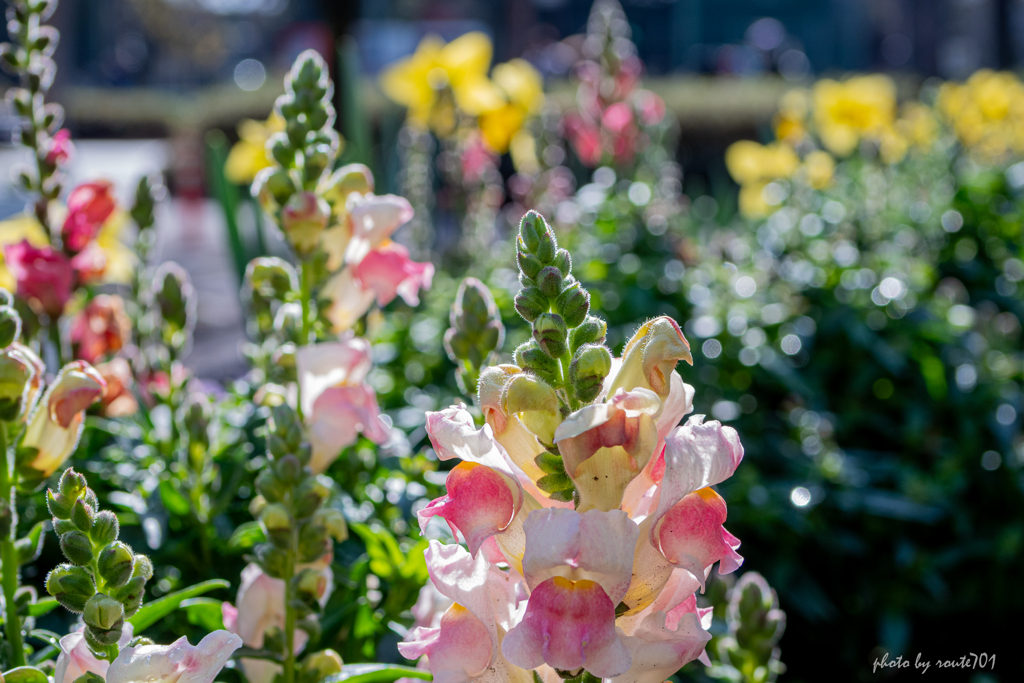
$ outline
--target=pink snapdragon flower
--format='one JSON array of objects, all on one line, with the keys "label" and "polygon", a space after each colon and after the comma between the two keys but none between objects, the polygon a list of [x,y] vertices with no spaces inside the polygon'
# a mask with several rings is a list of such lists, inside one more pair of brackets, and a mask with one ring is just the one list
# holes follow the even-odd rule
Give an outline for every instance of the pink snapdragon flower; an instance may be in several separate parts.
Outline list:
[{"label": "pink snapdragon flower", "polygon": [[50,140],[48,149],[45,158],[46,162],[54,166],[59,166],[64,164],[74,155],[74,146],[71,140],[71,132],[67,129],[59,129]]},{"label": "pink snapdragon flower", "polygon": [[[94,673],[104,678],[111,663],[106,660],[98,659],[93,653],[85,640],[82,628],[62,637],[58,643],[61,651],[56,660],[53,678],[54,683],[72,683],[81,676],[89,672]],[[131,623],[126,622],[122,628],[122,635],[118,642],[120,648],[126,647],[133,637],[133,627]]]},{"label": "pink snapdragon flower", "polygon": [[207,635],[193,647],[184,636],[170,645],[139,645],[122,649],[117,658],[110,664],[105,677],[107,683],[137,683],[141,681],[160,681],[164,683],[212,683],[235,650],[242,646],[242,640],[236,635],[224,630],[217,630]]},{"label": "pink snapdragon flower", "polygon": [[68,197],[67,206],[68,212],[62,227],[61,233],[66,249],[73,253],[78,253],[97,235],[100,229],[117,207],[116,202],[112,194],[113,186],[108,180],[81,184],[73,190]]},{"label": "pink snapdragon flower", "polygon": [[17,295],[28,302],[35,308],[53,318],[59,317],[71,296],[73,277],[73,271],[68,258],[50,246],[36,247],[25,239],[19,243],[4,246],[6,263],[17,284]]},{"label": "pink snapdragon flower", "polygon": [[[595,402],[563,417],[532,378],[513,365],[490,367],[481,374],[478,398],[486,423],[478,429],[464,405],[427,414],[427,431],[439,460],[461,459],[448,475],[445,494],[418,513],[422,530],[435,517],[441,517],[465,546],[432,541],[425,557],[435,589],[453,602],[440,618],[416,627],[399,649],[406,658],[425,657],[425,666],[442,682],[552,679],[554,670],[589,674],[616,683],[660,683],[694,658],[704,660],[711,610],[697,608],[695,592],[702,589],[715,562],[723,574],[740,567],[739,542],[724,529],[726,503],[711,487],[732,476],[744,452],[734,429],[696,415],[682,426],[678,423],[692,410],[693,391],[675,370],[679,360],[690,361],[689,347],[679,326],[669,318],[657,318],[641,326],[614,364]],[[577,494],[572,502],[552,500],[536,483],[544,474],[534,462],[547,443],[556,447]]]}]

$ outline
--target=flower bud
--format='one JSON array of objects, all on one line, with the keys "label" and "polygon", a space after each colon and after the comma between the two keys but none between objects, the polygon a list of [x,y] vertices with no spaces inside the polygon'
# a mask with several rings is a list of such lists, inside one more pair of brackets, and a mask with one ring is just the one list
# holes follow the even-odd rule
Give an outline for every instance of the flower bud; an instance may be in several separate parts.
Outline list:
[{"label": "flower bud", "polygon": [[342,542],[348,538],[348,531],[346,522],[343,514],[339,510],[331,508],[321,508],[314,513],[312,520],[313,524],[324,528],[327,532],[335,541]]},{"label": "flower bud", "polygon": [[21,329],[21,319],[16,310],[12,306],[4,305],[0,307],[0,348],[6,348],[19,339]]},{"label": "flower bud", "polygon": [[288,509],[280,503],[273,503],[265,505],[260,513],[260,521],[269,540],[279,547],[287,549],[291,542],[292,520]]},{"label": "flower bud", "polygon": [[570,365],[569,372],[569,379],[576,397],[585,403],[591,402],[600,394],[605,377],[609,374],[612,364],[612,357],[610,351],[602,345],[585,345],[578,350]]},{"label": "flower bud", "polygon": [[559,411],[559,402],[557,394],[553,388],[538,377],[528,373],[522,373],[512,377],[506,386],[502,398],[502,407],[506,414],[518,413],[526,427],[543,443],[552,443],[555,430],[562,421]]},{"label": "flower bud", "polygon": [[[298,483],[302,476],[302,465],[295,455],[289,454],[276,460],[273,465],[277,474],[281,481],[287,485],[293,485]],[[290,439],[291,443],[289,445],[295,444],[302,436],[298,436],[298,438]],[[297,429],[296,425],[292,425],[290,429]]]},{"label": "flower bud", "polygon": [[586,344],[600,344],[604,342],[606,336],[607,324],[604,320],[593,316],[588,316],[585,320],[571,331],[571,344],[570,348],[573,353],[580,347]]},{"label": "flower bud", "polygon": [[109,586],[116,587],[124,586],[132,576],[134,559],[131,549],[121,541],[114,541],[101,550],[97,562],[97,568],[100,575]]},{"label": "flower bud", "polygon": [[124,617],[124,608],[121,602],[103,593],[96,593],[86,603],[83,614],[83,619],[87,625],[97,631],[103,632],[117,629],[119,636]]},{"label": "flower bud", "polygon": [[289,241],[299,254],[307,254],[317,247],[320,236],[327,226],[331,213],[329,204],[311,192],[302,192],[294,195],[283,208],[281,217],[282,227]]},{"label": "flower bud", "polygon": [[105,546],[117,540],[119,533],[119,521],[116,515],[112,512],[108,510],[102,510],[96,514],[90,534],[93,543],[99,546]]},{"label": "flower bud", "polygon": [[551,265],[559,270],[563,277],[564,278],[568,278],[571,274],[571,255],[567,250],[559,248],[557,251]]},{"label": "flower bud", "polygon": [[15,348],[5,348],[0,354],[0,420],[7,422],[15,420],[21,414],[27,390],[35,371],[30,362]]},{"label": "flower bud", "polygon": [[523,246],[520,250],[529,253],[535,253],[540,245],[540,233],[547,230],[546,223],[541,215],[535,211],[528,211],[521,220],[519,240],[521,241]]},{"label": "flower bud", "polygon": [[88,487],[86,478],[82,474],[78,473],[72,468],[68,468],[64,472],[59,480],[58,489],[61,495],[68,499],[69,512],[67,517],[59,517],[62,519],[70,519],[70,506],[74,504],[74,501],[84,494]]},{"label": "flower bud", "polygon": [[563,290],[556,300],[555,309],[563,318],[568,327],[574,328],[580,325],[586,320],[590,307],[590,295],[578,282],[574,282]]},{"label": "flower bud", "polygon": [[349,164],[338,169],[322,182],[318,194],[335,207],[344,207],[349,194],[353,193],[366,194],[372,192],[374,188],[374,180],[371,172],[364,164]]},{"label": "flower bud", "polygon": [[274,214],[280,205],[285,203],[296,191],[295,185],[287,171],[270,167],[263,169],[257,173],[252,186],[252,195],[267,213]]},{"label": "flower bud", "polygon": [[[268,501],[275,502],[283,500],[289,491],[289,487],[284,484],[272,468],[265,468],[257,476],[255,484],[258,492]],[[268,438],[268,444],[272,449],[274,439],[281,441],[278,436],[272,435]]]},{"label": "flower bud", "polygon": [[295,491],[295,515],[299,518],[308,517],[314,513],[330,495],[331,489],[320,477],[308,477]]},{"label": "flower bud", "polygon": [[545,224],[546,230],[539,235],[540,239],[539,245],[536,251],[537,256],[542,263],[549,264],[553,262],[558,249],[557,243],[553,231]]},{"label": "flower bud", "polygon": [[514,302],[516,311],[528,322],[532,322],[540,315],[549,310],[549,303],[547,298],[538,287],[528,287],[519,291],[516,296]]},{"label": "flower bud", "polygon": [[556,268],[552,266],[546,266],[540,270],[536,278],[538,289],[549,299],[555,299],[561,291],[563,284],[563,277],[561,272]]},{"label": "flower bud", "polygon": [[84,566],[90,564],[93,559],[93,555],[91,542],[87,536],[82,532],[78,530],[73,530],[61,536],[59,543],[62,551],[66,558],[75,565]]},{"label": "flower bud", "polygon": [[182,267],[172,261],[160,265],[154,275],[150,297],[159,312],[161,320],[164,324],[163,334],[165,342],[177,348],[183,348],[187,340],[186,335],[190,334],[194,326],[196,306],[196,296],[188,274]]},{"label": "flower bud", "polygon": [[138,578],[142,578],[144,582],[150,580],[153,576],[153,566],[151,561],[146,555],[136,554],[134,557],[132,575],[132,580]]},{"label": "flower bud", "polygon": [[561,372],[559,361],[551,357],[542,349],[536,340],[532,339],[518,346],[514,353],[515,364],[524,370],[528,370],[547,380],[554,382],[559,381]]},{"label": "flower bud", "polygon": [[543,313],[533,323],[533,336],[545,353],[555,359],[559,358],[568,352],[567,336],[568,332],[566,324],[560,315],[549,313]]},{"label": "flower bud", "polygon": [[90,505],[83,499],[79,499],[74,504],[71,511],[71,520],[75,527],[83,532],[87,532],[91,530],[93,525],[94,513]]},{"label": "flower bud", "polygon": [[305,658],[302,664],[303,673],[309,676],[310,680],[321,681],[328,677],[342,672],[343,661],[339,654],[333,650],[329,649],[309,655]]},{"label": "flower bud", "polygon": [[261,544],[256,547],[256,556],[260,565],[268,575],[274,578],[281,578],[285,575],[285,571],[288,566],[288,553],[284,550],[277,548],[270,544]]},{"label": "flower bud", "polygon": [[92,577],[85,568],[64,564],[53,569],[46,578],[46,586],[48,593],[59,601],[65,608],[74,613],[81,613],[84,609],[87,602],[95,592],[95,587]]},{"label": "flower bud", "polygon": [[116,588],[111,591],[113,597],[123,605],[126,617],[130,617],[136,613],[141,606],[145,591],[145,587],[147,579],[142,576],[135,576],[128,581],[123,587]]},{"label": "flower bud", "polygon": [[289,293],[298,290],[298,278],[293,266],[279,257],[259,257],[251,261],[247,267],[245,277],[245,282],[252,291],[266,298],[283,301]]},{"label": "flower bud", "polygon": [[329,584],[327,577],[322,572],[308,568],[301,571],[296,578],[296,586],[299,598],[311,602],[317,602],[326,594]]}]

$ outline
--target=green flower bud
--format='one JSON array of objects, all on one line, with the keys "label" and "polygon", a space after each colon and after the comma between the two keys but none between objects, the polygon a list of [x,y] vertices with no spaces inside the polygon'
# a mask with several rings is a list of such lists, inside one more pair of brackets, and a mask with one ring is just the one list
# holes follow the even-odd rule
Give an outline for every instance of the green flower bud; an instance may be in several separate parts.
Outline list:
[{"label": "green flower bud", "polygon": [[569,379],[576,397],[587,404],[592,401],[600,394],[605,378],[612,368],[612,357],[610,351],[602,345],[585,345],[578,350],[570,364],[569,373]]},{"label": "green flower bud", "polygon": [[342,672],[343,661],[339,654],[333,650],[328,649],[310,655],[305,658],[302,663],[302,670],[304,675],[308,676],[310,680],[321,681],[328,677]]},{"label": "green flower bud", "polygon": [[535,211],[528,211],[521,220],[519,240],[523,243],[520,251],[531,253],[535,253],[540,245],[540,233],[547,230],[546,223],[541,215]]},{"label": "green flower bud", "polygon": [[282,227],[289,241],[298,253],[307,254],[317,247],[322,233],[327,226],[331,213],[328,203],[311,192],[302,192],[292,196],[282,210],[281,217]]},{"label": "green flower bud", "polygon": [[137,576],[132,578],[122,587],[113,589],[111,592],[112,596],[122,604],[124,608],[125,615],[129,617],[133,616],[141,606],[145,591],[145,587],[147,579],[142,576]]},{"label": "green flower bud", "polygon": [[119,533],[119,521],[116,515],[112,511],[104,510],[96,514],[90,534],[92,541],[99,546],[104,546],[117,540]]},{"label": "green flower bud", "polygon": [[561,369],[558,361],[547,354],[534,339],[532,339],[518,346],[514,353],[515,364],[524,370],[528,370],[549,381],[556,382],[560,380]]},{"label": "green flower bud", "polygon": [[81,566],[87,565],[93,561],[93,555],[91,542],[86,534],[77,529],[61,536],[59,543],[63,553],[68,560],[74,564]]},{"label": "green flower bud", "polygon": [[[255,484],[258,492],[262,495],[264,499],[271,502],[275,502],[283,500],[289,491],[289,487],[285,485],[277,475],[273,468],[267,468],[262,470],[257,476]],[[272,453],[276,453],[273,449],[274,440],[281,442],[283,448],[283,441],[278,437],[272,435],[268,440],[268,447],[270,447]]]},{"label": "green flower bud", "polygon": [[517,249],[517,260],[520,272],[528,278],[535,279],[538,275],[544,266],[534,254],[526,252]]},{"label": "green flower bud", "polygon": [[144,582],[150,580],[153,576],[153,566],[151,560],[145,555],[139,554],[135,554],[133,564],[132,579],[138,578],[142,578]]},{"label": "green flower bud", "polygon": [[196,296],[188,273],[176,263],[166,262],[158,267],[154,275],[150,297],[159,312],[161,320],[164,324],[163,335],[166,343],[177,348],[183,348],[187,340],[186,335],[190,333],[194,325],[196,312]]},{"label": "green flower bud", "polygon": [[546,474],[566,474],[562,455],[550,451],[546,451],[536,456],[534,460],[540,470]]},{"label": "green flower bud", "polygon": [[263,507],[259,519],[268,538],[279,547],[287,549],[291,542],[292,519],[287,507],[279,503],[272,503]]},{"label": "green flower bud", "polygon": [[327,578],[322,572],[312,569],[303,569],[296,578],[296,587],[299,598],[309,602],[318,602],[326,593],[329,584]]},{"label": "green flower bud", "polygon": [[52,521],[55,534],[59,537],[72,531],[76,531],[76,528],[70,520],[65,520],[53,519]]},{"label": "green flower bud", "polygon": [[63,495],[59,493],[55,494],[52,489],[47,489],[47,506],[50,513],[53,517],[59,520],[70,520],[73,502]]},{"label": "green flower bud", "polygon": [[288,556],[287,551],[277,548],[269,544],[261,544],[256,547],[256,555],[258,562],[267,574],[275,578],[283,578],[288,564]]},{"label": "green flower bud", "polygon": [[512,377],[505,386],[502,401],[506,413],[520,413],[538,411],[558,415],[559,401],[556,391],[548,384],[538,377],[528,373],[520,373]]},{"label": "green flower bud", "polygon": [[321,508],[314,513],[312,520],[313,524],[324,528],[333,539],[339,542],[345,541],[348,537],[348,533],[347,524],[343,514],[339,510],[331,508]]},{"label": "green flower bud", "polygon": [[95,650],[102,651],[111,645],[117,643],[121,635],[121,627],[107,631],[103,631],[87,626],[83,629],[83,634],[89,647]]},{"label": "green flower bud", "polygon": [[301,519],[312,515],[328,498],[331,492],[330,486],[320,477],[309,477],[298,486],[295,491],[295,516]]},{"label": "green flower bud", "polygon": [[571,343],[570,348],[574,352],[580,347],[586,344],[600,344],[604,342],[606,336],[607,324],[604,320],[593,316],[588,316],[584,321],[573,329],[571,333]]},{"label": "green flower bud", "polygon": [[21,330],[21,319],[16,310],[7,304],[0,306],[0,348],[5,348],[9,346],[19,338]]},{"label": "green flower bud", "polygon": [[0,354],[0,420],[7,421],[12,421],[18,418],[22,411],[26,388],[34,376],[34,369],[28,360],[15,348],[6,348]]},{"label": "green flower bud", "polygon": [[132,576],[134,556],[131,550],[124,542],[114,541],[101,550],[97,562],[97,568],[100,575],[109,586],[120,587],[126,584]]},{"label": "green flower bud", "polygon": [[558,297],[555,304],[555,309],[563,318],[568,327],[575,328],[584,322],[589,312],[590,306],[590,295],[578,282],[574,282],[566,287]]},{"label": "green flower bud", "polygon": [[[302,477],[303,468],[297,457],[290,454],[279,459],[275,460],[273,466],[280,480],[286,485],[294,485],[298,483]],[[290,441],[294,442],[301,438],[301,434],[295,434]],[[297,426],[293,425],[293,429],[297,429]]]},{"label": "green flower bud", "polygon": [[71,512],[71,520],[75,527],[83,532],[87,532],[91,531],[93,525],[94,515],[93,508],[86,503],[83,499],[76,500]]},{"label": "green flower bud", "polygon": [[557,241],[552,230],[545,224],[546,230],[539,235],[540,239],[539,245],[536,251],[537,256],[542,263],[549,264],[553,262],[558,249]]},{"label": "green flower bud", "polygon": [[549,303],[547,298],[539,288],[535,287],[528,287],[519,291],[516,296],[514,301],[515,309],[521,316],[525,320],[532,323],[537,317],[549,309]]},{"label": "green flower bud", "polygon": [[559,248],[557,251],[551,265],[557,268],[561,273],[564,278],[568,278],[571,274],[571,255],[567,250]]},{"label": "green flower bud", "polygon": [[103,593],[97,593],[88,600],[84,608],[83,619],[88,626],[99,632],[104,632],[116,629],[120,631],[124,618],[124,607],[119,601]]},{"label": "green flower bud", "polygon": [[64,564],[53,569],[46,578],[46,586],[48,593],[59,601],[65,608],[74,613],[81,613],[84,609],[87,602],[95,592],[95,586],[92,577],[85,568]]},{"label": "green flower bud", "polygon": [[58,489],[61,495],[68,499],[69,505],[73,505],[75,500],[82,496],[87,489],[87,481],[85,477],[79,473],[75,472],[73,468],[69,468],[64,471],[59,481]]},{"label": "green flower bud", "polygon": [[545,353],[554,358],[559,358],[568,352],[568,343],[567,339],[568,331],[566,324],[562,317],[556,314],[546,313],[537,317],[533,324],[533,336]]},{"label": "green flower bud", "polygon": [[561,272],[556,268],[552,266],[547,266],[540,271],[537,277],[537,286],[547,299],[554,299],[558,296],[562,289],[563,283],[563,277]]},{"label": "green flower bud", "polygon": [[298,278],[294,267],[286,261],[277,257],[259,257],[251,261],[246,270],[245,281],[251,291],[269,299],[284,301],[288,294],[298,289]]}]

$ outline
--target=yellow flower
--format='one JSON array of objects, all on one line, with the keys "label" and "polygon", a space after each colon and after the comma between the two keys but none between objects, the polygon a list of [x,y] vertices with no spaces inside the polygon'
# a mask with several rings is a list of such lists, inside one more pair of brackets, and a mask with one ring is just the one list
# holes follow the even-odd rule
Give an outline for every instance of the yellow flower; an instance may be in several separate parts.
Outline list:
[{"label": "yellow flower", "polygon": [[807,181],[810,186],[816,189],[823,189],[832,183],[836,165],[834,158],[827,152],[820,150],[816,150],[808,154],[805,159],[803,166]]},{"label": "yellow flower", "polygon": [[1020,134],[1024,123],[1024,84],[1012,73],[981,70],[971,76],[965,84],[945,83],[940,89],[936,104],[942,114],[950,123],[961,144],[973,153],[986,158],[997,158],[1007,154],[1024,152],[1024,137]]},{"label": "yellow flower", "polygon": [[40,247],[50,243],[43,227],[34,216],[22,213],[0,223],[0,286],[12,293],[16,290],[16,282],[4,263],[3,246],[15,244],[26,238],[33,246]]},{"label": "yellow flower", "polygon": [[409,120],[416,124],[429,127],[439,134],[446,135],[452,132],[455,122],[452,107],[456,106],[467,115],[475,116],[504,107],[506,101],[499,89],[487,77],[492,55],[492,46],[489,38],[481,32],[470,32],[447,44],[437,36],[427,36],[421,41],[414,54],[391,65],[381,76],[380,84],[384,94],[397,103],[407,107]]},{"label": "yellow flower", "polygon": [[266,142],[275,133],[284,131],[285,127],[284,120],[273,111],[270,116],[263,122],[247,119],[242,121],[238,126],[239,140],[230,150],[224,169],[226,177],[235,184],[250,184],[260,170],[272,164],[266,150]]},{"label": "yellow flower", "polygon": [[863,138],[878,138],[894,122],[896,109],[896,89],[892,79],[881,75],[872,75],[851,78],[843,82],[828,79],[820,81],[815,85],[813,93],[813,116],[817,132],[826,148],[837,156],[849,156]]},{"label": "yellow flower", "polygon": [[743,140],[732,144],[726,151],[726,165],[733,178],[741,185],[790,177],[799,168],[799,160],[793,148],[782,141],[764,145],[751,141]]},{"label": "yellow flower", "polygon": [[481,114],[478,122],[485,141],[494,150],[500,154],[508,151],[512,138],[522,127],[528,116],[539,111],[544,104],[543,77],[530,63],[522,59],[516,59],[495,66],[492,74],[494,82],[504,93],[507,103],[499,109]]},{"label": "yellow flower", "polygon": [[771,211],[771,207],[764,197],[764,190],[767,184],[763,182],[754,182],[741,185],[738,198],[739,210],[742,215],[751,218],[757,218],[767,216]]},{"label": "yellow flower", "polygon": [[810,107],[808,90],[802,89],[795,89],[784,94],[780,100],[778,111],[773,120],[774,131],[777,139],[793,144],[798,144],[807,134],[807,117]]},{"label": "yellow flower", "polygon": [[514,167],[517,171],[530,175],[534,175],[540,171],[540,161],[537,155],[537,145],[534,137],[527,129],[521,129],[511,137],[509,148]]},{"label": "yellow flower", "polygon": [[128,213],[118,209],[108,219],[101,228],[96,237],[96,242],[106,258],[106,265],[103,275],[103,282],[119,284],[129,284],[137,262],[137,257],[134,251],[124,244],[121,238],[128,221]]}]

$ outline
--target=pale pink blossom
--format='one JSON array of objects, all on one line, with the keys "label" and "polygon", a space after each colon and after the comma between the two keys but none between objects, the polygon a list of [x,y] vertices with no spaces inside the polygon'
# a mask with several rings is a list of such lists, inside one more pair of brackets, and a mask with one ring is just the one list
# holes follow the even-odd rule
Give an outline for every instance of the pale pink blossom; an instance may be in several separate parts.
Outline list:
[{"label": "pale pink blossom", "polygon": [[362,289],[372,291],[379,306],[386,305],[399,296],[411,307],[419,304],[419,290],[429,288],[434,272],[433,264],[415,262],[410,259],[408,249],[396,242],[390,242],[369,252],[354,268],[354,276]]},{"label": "pale pink blossom", "polygon": [[[56,660],[52,683],[72,683],[81,676],[89,672],[105,677],[108,669],[111,665],[110,661],[98,659],[93,653],[86,642],[81,626],[79,629],[62,637],[58,643],[61,651]],[[122,648],[126,647],[133,636],[133,625],[127,622],[122,626],[122,634],[117,645]]]},{"label": "pale pink blossom", "polygon": [[235,650],[242,646],[241,637],[224,630],[217,630],[204,637],[196,646],[192,646],[184,636],[168,646],[152,645],[141,645],[123,648],[106,673],[106,683],[136,683],[143,681],[159,680],[163,683],[212,683]]},{"label": "pale pink blossom", "polygon": [[351,238],[346,249],[345,262],[349,264],[359,263],[372,250],[384,244],[399,227],[412,219],[414,212],[409,202],[404,198],[393,195],[381,195],[352,193],[348,197],[346,206],[351,233]]}]

